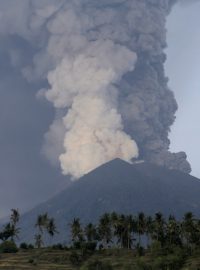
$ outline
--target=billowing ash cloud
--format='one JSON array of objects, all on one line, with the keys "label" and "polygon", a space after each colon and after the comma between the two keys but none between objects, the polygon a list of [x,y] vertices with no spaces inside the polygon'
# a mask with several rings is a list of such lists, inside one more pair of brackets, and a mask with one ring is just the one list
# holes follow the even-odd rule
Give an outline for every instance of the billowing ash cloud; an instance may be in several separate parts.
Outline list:
[{"label": "billowing ash cloud", "polygon": [[[186,159],[185,153],[170,153],[168,134],[174,121],[177,105],[173,93],[168,87],[164,71],[164,63],[166,59],[164,52],[166,45],[166,32],[165,28],[166,18],[172,6],[177,1],[171,0],[51,0],[17,0],[19,10],[13,12],[11,2],[7,0],[2,11],[1,20],[5,21],[6,29],[0,28],[2,34],[8,33],[18,35],[22,37],[32,44],[34,52],[31,65],[22,67],[23,74],[29,81],[40,80],[47,80],[48,86],[40,91],[38,96],[43,96],[54,105],[56,112],[56,117],[45,137],[45,142],[43,151],[53,163],[59,161],[64,174],[71,174],[75,179],[104,163],[118,157],[127,161],[137,158],[139,149],[139,159],[142,159],[186,172],[190,172],[190,166]],[[26,15],[19,17],[22,9]],[[17,24],[13,18],[17,16],[18,18]]]},{"label": "billowing ash cloud", "polygon": [[[72,44],[76,44],[78,38],[78,48],[67,48],[68,53],[64,54],[62,59],[55,69],[48,74],[48,81],[51,87],[45,94],[48,100],[52,102],[56,108],[64,108],[68,109],[66,115],[61,119],[65,129],[64,138],[64,152],[59,157],[62,169],[65,174],[71,174],[76,177],[78,177],[92,170],[101,164],[118,157],[128,161],[132,158],[138,156],[138,152],[136,144],[123,130],[122,119],[118,111],[117,88],[116,84],[120,81],[122,76],[127,72],[133,70],[136,59],[136,55],[125,47],[117,44],[109,40],[100,40],[92,41],[82,40],[82,36],[79,32],[76,37],[73,36],[75,29],[70,28],[73,34],[70,39],[70,32],[68,35]],[[56,34],[61,32],[61,28],[63,28],[62,34],[65,35],[66,30],[65,25],[57,24],[60,18],[56,18],[53,22],[51,30]],[[88,26],[89,19],[85,27],[84,23],[78,25],[78,32],[86,31]],[[73,25],[79,19],[72,13],[74,18]],[[68,10],[61,15],[66,17],[69,11]]]}]

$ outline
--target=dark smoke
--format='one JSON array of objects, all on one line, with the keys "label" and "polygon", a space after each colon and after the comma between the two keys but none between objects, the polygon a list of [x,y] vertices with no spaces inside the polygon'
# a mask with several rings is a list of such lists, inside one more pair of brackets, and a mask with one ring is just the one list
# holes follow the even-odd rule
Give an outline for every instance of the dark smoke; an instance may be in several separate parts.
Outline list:
[{"label": "dark smoke", "polygon": [[[121,97],[121,108],[125,124],[125,130],[133,136],[139,147],[140,151],[140,158],[157,164],[164,165],[171,169],[177,169],[187,173],[191,171],[190,165],[186,159],[186,155],[184,152],[172,153],[169,150],[170,142],[168,138],[170,128],[174,122],[177,109],[177,104],[173,93],[168,87],[168,79],[165,74],[164,65],[166,58],[164,51],[166,47],[166,18],[176,1],[144,0],[146,1],[133,1],[137,11],[138,15],[135,22],[133,22],[132,41],[129,46],[138,54],[138,61],[134,71],[127,76],[122,83],[126,90],[126,94]],[[145,10],[143,7],[145,4]]]}]

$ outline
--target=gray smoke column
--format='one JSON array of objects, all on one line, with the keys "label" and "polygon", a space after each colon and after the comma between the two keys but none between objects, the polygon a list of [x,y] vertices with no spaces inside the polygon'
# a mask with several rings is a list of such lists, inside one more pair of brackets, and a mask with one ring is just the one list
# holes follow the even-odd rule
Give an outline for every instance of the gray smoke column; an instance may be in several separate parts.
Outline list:
[{"label": "gray smoke column", "polygon": [[[172,169],[177,169],[190,173],[190,166],[186,159],[185,153],[170,153],[168,135],[175,118],[177,106],[173,93],[168,87],[164,69],[166,41],[166,18],[172,6],[176,1],[168,0],[39,0],[17,0],[20,13],[23,8],[26,14],[18,24],[13,23],[13,14],[10,10],[5,17],[11,27],[6,30],[12,34],[20,35],[29,42],[36,45],[32,65],[22,68],[23,75],[29,80],[46,80],[48,84],[47,88],[40,90],[38,96],[43,96],[54,105],[56,112],[56,117],[45,137],[43,151],[54,164],[58,160],[64,174],[70,174],[76,179],[106,162],[117,157],[130,162],[134,158],[142,159],[162,165]],[[1,33],[5,30],[0,28]],[[4,11],[6,15],[6,6]]]}]

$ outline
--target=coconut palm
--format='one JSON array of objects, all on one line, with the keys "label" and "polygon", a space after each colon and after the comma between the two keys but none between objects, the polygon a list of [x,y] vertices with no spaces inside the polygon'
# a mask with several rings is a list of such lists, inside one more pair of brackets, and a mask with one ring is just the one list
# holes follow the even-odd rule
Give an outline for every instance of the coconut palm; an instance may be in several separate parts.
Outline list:
[{"label": "coconut palm", "polygon": [[43,219],[43,215],[39,214],[41,215],[38,215],[37,220],[35,226],[36,227],[38,228],[41,233],[43,233],[44,222]]},{"label": "coconut palm", "polygon": [[149,217],[146,217],[146,230],[147,242],[147,246],[149,246],[150,242],[151,237],[152,238],[154,231],[154,224],[153,220],[151,216],[147,216]]},{"label": "coconut palm", "polygon": [[15,208],[11,209],[10,224],[11,242],[12,240],[13,242],[15,237],[18,238],[18,235],[20,231],[20,230],[21,229],[16,227],[20,217],[19,210],[17,209],[13,209]]},{"label": "coconut palm", "polygon": [[102,216],[101,217],[99,221],[98,228],[98,232],[100,239],[104,244],[106,246],[108,246],[109,243],[112,242],[112,237],[111,218],[109,214],[107,213],[106,213]]},{"label": "coconut palm", "polygon": [[123,235],[124,241],[123,239],[124,244],[123,246],[128,249],[131,249],[132,247],[133,242],[134,238],[134,234],[136,231],[136,224],[135,220],[134,220],[132,215],[129,215],[125,217],[124,224],[124,231]]},{"label": "coconut palm", "polygon": [[88,224],[87,224],[84,230],[85,235],[88,242],[96,241],[98,238],[96,227],[91,223],[90,223]]},{"label": "coconut palm", "polygon": [[[37,220],[35,226],[37,229],[38,227],[39,233],[38,232],[37,236],[40,235],[40,236],[43,240],[43,236],[45,231],[49,232],[48,231],[48,227],[49,221],[50,220],[48,216],[48,213],[43,213],[45,214],[39,214],[37,218]],[[41,242],[43,245],[44,241],[42,240]]]},{"label": "coconut palm", "polygon": [[170,245],[174,244],[179,245],[181,244],[181,236],[180,238],[181,232],[180,225],[178,221],[176,220],[174,216],[170,215],[168,221],[166,225],[166,238]]},{"label": "coconut palm", "polygon": [[42,239],[42,235],[40,234],[36,234],[35,237],[35,245],[37,248],[41,248],[43,245],[44,244]]},{"label": "coconut palm", "polygon": [[46,223],[46,228],[49,235],[52,237],[56,234],[54,233],[58,233],[55,222],[54,218],[50,218],[48,221],[47,225]]},{"label": "coconut palm", "polygon": [[184,216],[182,224],[183,239],[184,237],[183,241],[185,241],[188,248],[190,248],[190,245],[192,241],[192,236],[195,231],[195,221],[194,216],[191,212],[187,212]]},{"label": "coconut palm", "polygon": [[141,236],[144,235],[146,228],[146,220],[145,216],[143,212],[141,212],[138,214],[137,221],[137,231],[139,239],[139,247],[141,244]]},{"label": "coconut palm", "polygon": [[70,225],[71,229],[72,241],[75,242],[82,242],[84,240],[82,227],[81,226],[80,219],[78,218],[74,218],[73,222]]},{"label": "coconut palm", "polygon": [[114,237],[115,235],[117,239],[117,243],[120,244],[121,249],[123,247],[125,243],[124,238],[125,238],[124,234],[126,233],[124,233],[125,227],[124,229],[125,225],[125,217],[124,215],[120,215],[115,221],[114,226]]},{"label": "coconut palm", "polygon": [[165,221],[163,217],[162,213],[159,212],[155,214],[154,223],[154,229],[153,238],[162,243],[160,244],[163,245],[165,240]]},{"label": "coconut palm", "polygon": [[11,209],[11,213],[12,211],[10,218],[11,223],[15,226],[16,226],[16,225],[19,221],[20,216],[19,211],[18,209]]},{"label": "coconut palm", "polygon": [[8,223],[5,225],[3,230],[0,235],[0,239],[3,241],[5,241],[9,239],[10,237],[11,241],[14,241],[15,236],[17,239],[18,237],[18,236],[20,229],[15,226],[9,222],[10,223]]}]

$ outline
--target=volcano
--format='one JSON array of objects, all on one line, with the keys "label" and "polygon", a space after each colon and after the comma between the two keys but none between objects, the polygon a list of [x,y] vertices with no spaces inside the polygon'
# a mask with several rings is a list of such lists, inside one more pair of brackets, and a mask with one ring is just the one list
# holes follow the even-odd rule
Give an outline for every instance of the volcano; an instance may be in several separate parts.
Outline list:
[{"label": "volcano", "polygon": [[53,198],[35,208],[22,216],[20,225],[21,229],[21,234],[20,241],[31,241],[33,238],[33,229],[38,214],[48,212],[49,216],[54,217],[60,234],[57,235],[55,241],[63,241],[68,238],[69,224],[73,218],[80,218],[83,223],[97,220],[102,213],[115,211],[119,213],[130,214],[135,215],[142,210],[145,214],[154,214],[159,211],[166,215],[172,214],[179,218],[183,216],[185,212],[192,211],[195,215],[199,215],[200,211],[200,180],[188,174],[183,173],[179,171],[172,170],[145,162],[130,164],[119,159],[116,159],[101,166],[84,176],[77,181],[72,183],[63,191]]}]

